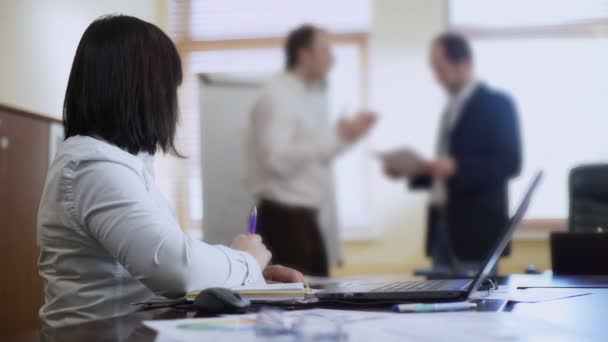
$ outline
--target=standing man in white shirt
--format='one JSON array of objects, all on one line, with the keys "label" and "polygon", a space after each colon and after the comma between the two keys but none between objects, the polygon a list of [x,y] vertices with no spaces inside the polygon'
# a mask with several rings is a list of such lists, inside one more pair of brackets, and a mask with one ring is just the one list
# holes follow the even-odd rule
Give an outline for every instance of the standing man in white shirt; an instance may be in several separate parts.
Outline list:
[{"label": "standing man in white shirt", "polygon": [[273,255],[273,262],[296,267],[305,274],[320,276],[328,276],[327,253],[318,218],[323,200],[327,195],[331,162],[341,152],[364,136],[374,126],[376,115],[369,111],[361,111],[351,119],[341,119],[335,129],[328,127],[327,109],[319,105],[323,88],[334,61],[331,51],[330,36],[324,29],[305,24],[289,33],[285,44],[286,70],[275,76],[264,88],[252,109],[244,148],[243,169],[246,186],[258,201],[258,232]]}]

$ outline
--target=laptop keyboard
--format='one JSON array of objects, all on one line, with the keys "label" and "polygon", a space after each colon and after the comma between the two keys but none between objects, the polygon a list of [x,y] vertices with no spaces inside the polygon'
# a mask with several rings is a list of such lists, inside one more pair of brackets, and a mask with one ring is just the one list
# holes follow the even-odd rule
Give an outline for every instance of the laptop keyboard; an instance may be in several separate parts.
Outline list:
[{"label": "laptop keyboard", "polygon": [[415,291],[420,291],[435,290],[440,288],[449,282],[446,280],[430,280],[428,281],[408,281],[396,282],[388,284],[372,290],[371,292],[392,292]]}]

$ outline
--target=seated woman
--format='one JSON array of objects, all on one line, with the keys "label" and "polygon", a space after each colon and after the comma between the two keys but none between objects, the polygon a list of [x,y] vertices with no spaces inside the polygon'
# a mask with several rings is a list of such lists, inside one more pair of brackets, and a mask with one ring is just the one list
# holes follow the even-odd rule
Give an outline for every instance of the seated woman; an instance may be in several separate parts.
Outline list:
[{"label": "seated woman", "polygon": [[238,235],[230,247],[209,245],[191,238],[183,232],[169,203],[160,193],[155,185],[153,155],[160,151],[177,154],[173,141],[177,122],[177,89],[182,77],[180,57],[173,43],[158,27],[135,18],[121,15],[100,18],[92,23],[84,33],[75,55],[65,97],[64,108],[65,141],[61,145],[49,170],[38,213],[39,271],[45,282],[45,304],[40,310],[40,316],[46,326],[55,327],[126,314],[134,310],[132,303],[144,301],[156,295],[171,297],[181,296],[188,291],[215,286],[230,287],[263,282],[264,278],[288,282],[303,282],[302,273],[280,266],[267,266],[271,256],[258,235]]}]

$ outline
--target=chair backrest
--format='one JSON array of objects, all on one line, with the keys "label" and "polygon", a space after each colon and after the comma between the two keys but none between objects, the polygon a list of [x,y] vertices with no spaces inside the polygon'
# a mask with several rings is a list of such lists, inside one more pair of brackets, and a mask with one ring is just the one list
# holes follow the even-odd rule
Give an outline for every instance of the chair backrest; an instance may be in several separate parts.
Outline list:
[{"label": "chair backrest", "polygon": [[608,164],[595,164],[591,165],[582,165],[571,170],[569,180],[569,231],[574,232],[608,232]]}]

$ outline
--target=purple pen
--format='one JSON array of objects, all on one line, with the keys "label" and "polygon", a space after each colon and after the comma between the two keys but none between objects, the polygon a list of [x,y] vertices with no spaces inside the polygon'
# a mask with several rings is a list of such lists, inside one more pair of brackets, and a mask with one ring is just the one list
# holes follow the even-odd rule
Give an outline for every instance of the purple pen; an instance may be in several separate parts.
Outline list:
[{"label": "purple pen", "polygon": [[249,227],[248,232],[251,234],[256,234],[257,220],[257,208],[258,207],[254,206],[251,211],[249,217]]}]

